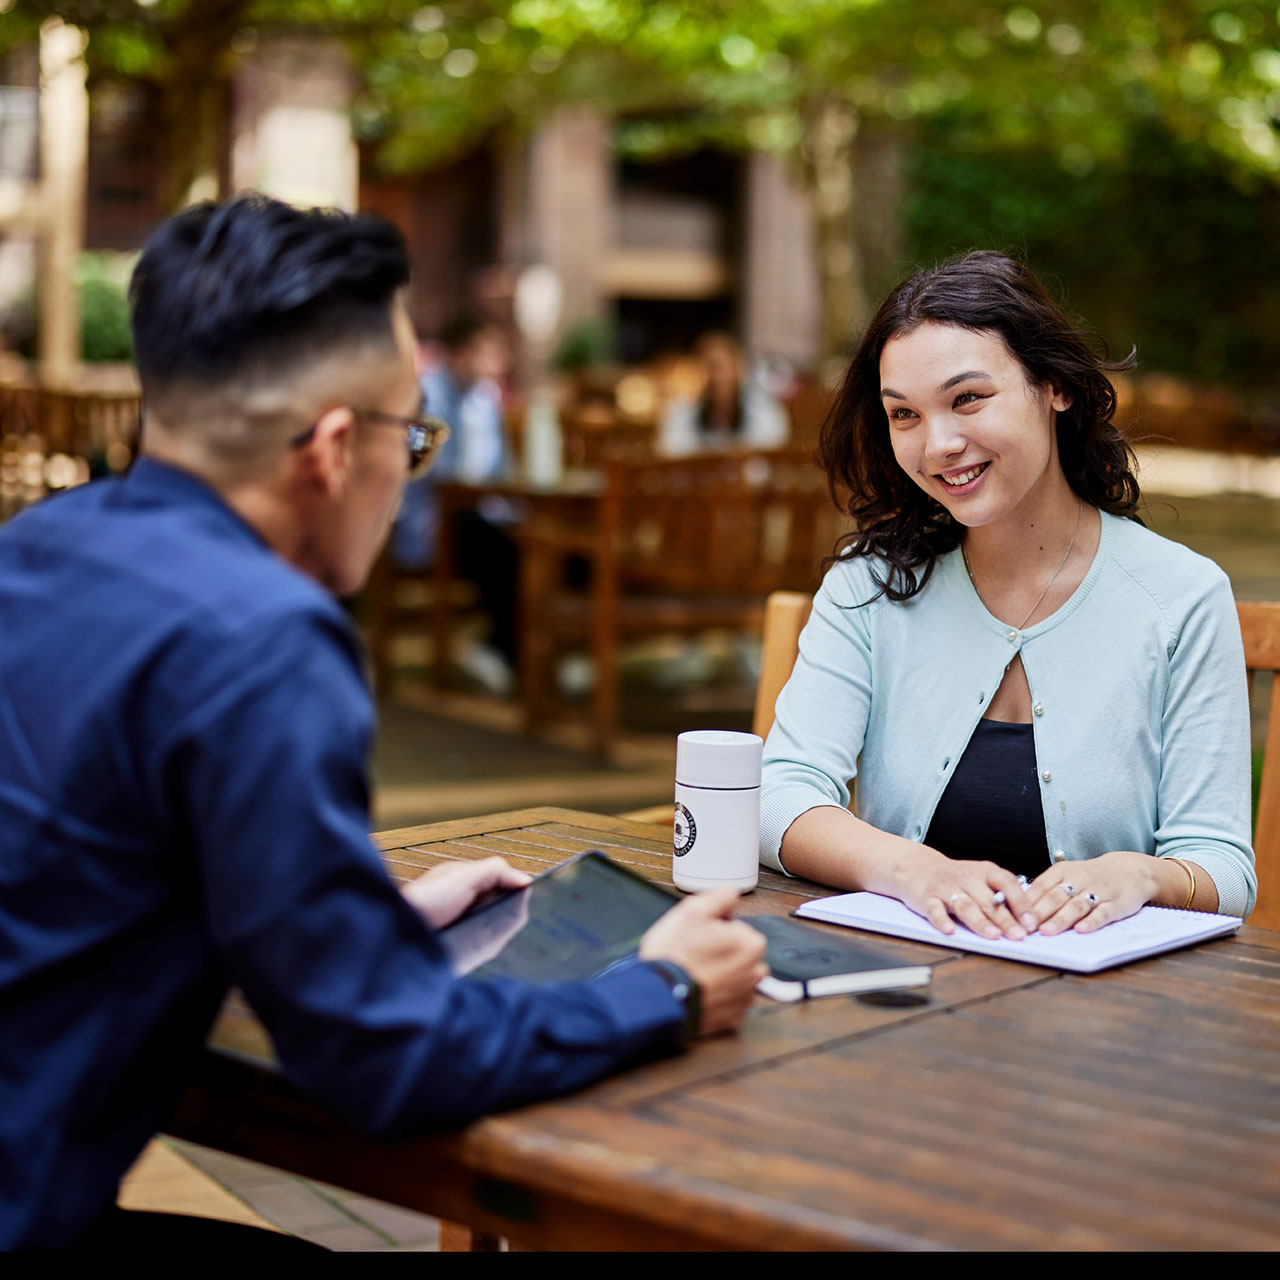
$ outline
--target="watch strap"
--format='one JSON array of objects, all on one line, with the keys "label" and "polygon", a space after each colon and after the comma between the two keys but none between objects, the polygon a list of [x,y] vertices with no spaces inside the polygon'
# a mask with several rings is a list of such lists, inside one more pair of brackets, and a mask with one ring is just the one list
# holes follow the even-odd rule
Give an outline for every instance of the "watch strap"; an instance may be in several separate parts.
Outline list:
[{"label": "watch strap", "polygon": [[683,1005],[684,1015],[679,1038],[680,1047],[687,1047],[698,1035],[701,1019],[701,994],[699,985],[684,968],[672,961],[663,959],[646,961],[649,965],[667,984],[672,994]]}]

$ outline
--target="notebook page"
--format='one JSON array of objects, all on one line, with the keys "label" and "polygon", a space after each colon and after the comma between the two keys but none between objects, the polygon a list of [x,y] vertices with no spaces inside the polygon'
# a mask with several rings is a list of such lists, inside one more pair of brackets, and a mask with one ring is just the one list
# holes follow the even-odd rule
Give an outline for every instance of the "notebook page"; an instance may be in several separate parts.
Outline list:
[{"label": "notebook page", "polygon": [[1146,906],[1132,916],[1088,933],[1069,932],[1045,938],[1036,933],[1021,941],[982,938],[960,923],[952,935],[942,933],[899,901],[866,891],[813,900],[797,908],[796,915],[943,946],[1071,971],[1091,972],[1233,932],[1243,923],[1239,917]]}]

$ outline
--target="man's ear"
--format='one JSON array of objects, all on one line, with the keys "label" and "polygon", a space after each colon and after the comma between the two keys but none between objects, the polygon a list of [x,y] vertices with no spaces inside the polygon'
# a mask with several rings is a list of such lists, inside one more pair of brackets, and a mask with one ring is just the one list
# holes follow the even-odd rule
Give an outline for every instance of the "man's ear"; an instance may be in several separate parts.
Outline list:
[{"label": "man's ear", "polygon": [[320,491],[327,498],[340,497],[345,488],[352,469],[354,445],[355,415],[348,407],[334,407],[318,418],[306,443],[300,447],[300,470],[303,481],[310,489]]}]

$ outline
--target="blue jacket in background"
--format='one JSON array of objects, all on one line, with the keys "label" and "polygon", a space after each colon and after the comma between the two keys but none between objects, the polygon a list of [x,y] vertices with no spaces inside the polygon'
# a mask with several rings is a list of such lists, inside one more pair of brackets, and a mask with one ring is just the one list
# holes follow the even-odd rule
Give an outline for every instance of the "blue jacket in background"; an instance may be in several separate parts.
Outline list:
[{"label": "blue jacket in background", "polygon": [[391,549],[395,563],[402,569],[424,569],[434,564],[439,537],[440,505],[437,486],[442,480],[459,479],[475,483],[496,478],[507,472],[511,465],[498,389],[486,381],[461,387],[446,362],[421,377],[425,409],[446,422],[452,430],[430,472],[406,485],[392,532]]}]

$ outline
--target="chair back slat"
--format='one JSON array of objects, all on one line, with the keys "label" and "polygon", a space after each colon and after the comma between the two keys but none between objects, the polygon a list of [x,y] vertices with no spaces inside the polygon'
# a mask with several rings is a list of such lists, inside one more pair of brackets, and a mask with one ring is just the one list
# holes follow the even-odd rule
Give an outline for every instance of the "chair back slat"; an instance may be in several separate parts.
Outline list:
[{"label": "chair back slat", "polygon": [[762,639],[761,661],[754,710],[752,731],[766,738],[774,720],[776,700],[791,674],[798,655],[799,636],[810,615],[812,604],[812,597],[798,592],[779,591],[771,594],[766,603]]},{"label": "chair back slat", "polygon": [[1248,923],[1271,929],[1280,929],[1280,674],[1280,616],[1280,602],[1242,603],[1237,606],[1244,645],[1246,666],[1251,677],[1258,672],[1273,672],[1261,781],[1255,817],[1254,846],[1259,889],[1257,903]]},{"label": "chair back slat", "polygon": [[762,598],[774,589],[815,590],[819,582],[821,562],[849,521],[829,500],[825,480],[806,452],[782,451],[739,452],[643,462],[617,458],[609,467],[610,522],[617,540],[616,551],[624,591],[689,592]]}]

